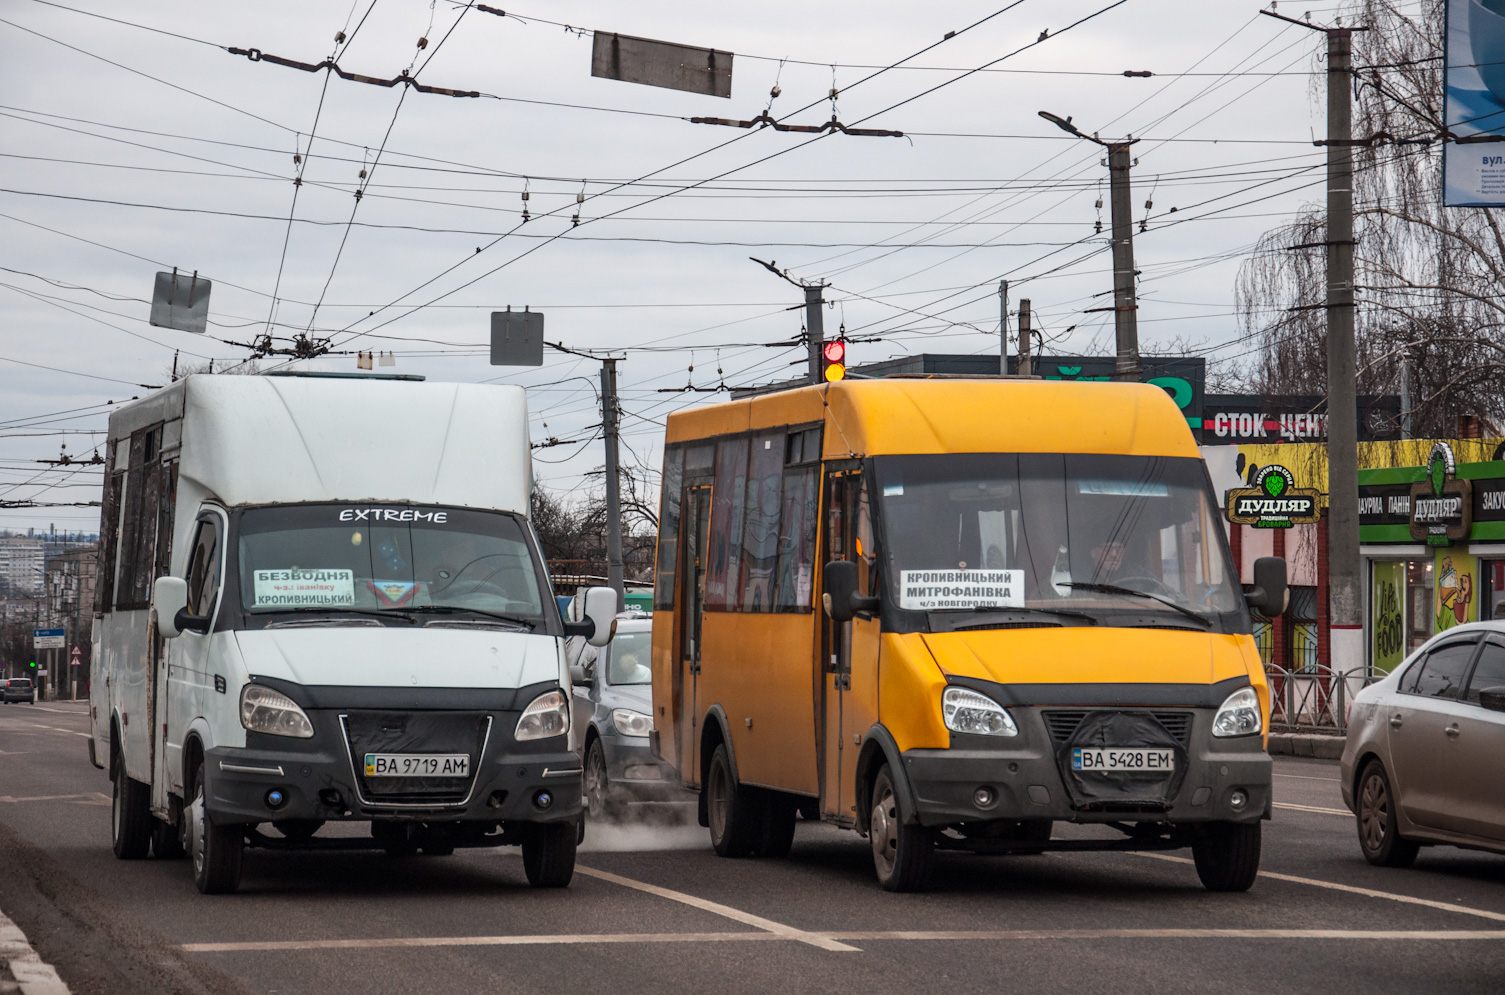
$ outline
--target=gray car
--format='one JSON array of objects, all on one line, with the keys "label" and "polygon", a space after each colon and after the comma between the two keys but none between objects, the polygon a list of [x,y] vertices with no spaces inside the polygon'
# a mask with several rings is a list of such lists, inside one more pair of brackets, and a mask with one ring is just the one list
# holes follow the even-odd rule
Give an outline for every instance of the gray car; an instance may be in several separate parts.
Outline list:
[{"label": "gray car", "polygon": [[576,728],[583,730],[585,801],[589,816],[596,819],[620,817],[629,802],[683,801],[687,795],[674,779],[674,771],[652,755],[649,745],[653,711],[651,680],[651,614],[630,612],[618,616],[615,640],[598,650],[584,645],[570,647],[580,655],[571,669],[574,684],[573,721]]},{"label": "gray car", "polygon": [[1432,638],[1384,679],[1360,692],[1354,699],[1341,766],[1343,800],[1356,815],[1360,847],[1371,864],[1405,867],[1414,861],[1421,845],[1446,844],[1505,852],[1505,779],[1499,772],[1505,764],[1505,621],[1463,624]]},{"label": "gray car", "polygon": [[35,704],[35,689],[31,680],[26,678],[16,678],[0,681],[0,699],[5,703],[16,703],[25,702]]}]

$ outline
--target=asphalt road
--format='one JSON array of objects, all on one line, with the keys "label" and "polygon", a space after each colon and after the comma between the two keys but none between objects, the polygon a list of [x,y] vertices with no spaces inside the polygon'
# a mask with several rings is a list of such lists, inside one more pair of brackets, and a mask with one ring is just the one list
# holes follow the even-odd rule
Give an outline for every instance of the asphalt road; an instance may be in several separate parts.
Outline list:
[{"label": "asphalt road", "polygon": [[75,993],[337,993],[778,991],[937,992],[1498,992],[1505,988],[1505,858],[1447,848],[1426,849],[1413,870],[1372,869],[1360,856],[1331,762],[1277,759],[1277,817],[1265,827],[1262,877],[1247,895],[1213,895],[1202,890],[1186,854],[1054,854],[989,858],[943,854],[933,891],[916,895],[889,895],[875,887],[865,840],[818,824],[802,824],[787,860],[728,861],[715,857],[700,827],[592,827],[571,888],[554,893],[529,890],[515,850],[469,850],[446,858],[248,852],[242,890],[234,896],[200,896],[183,861],[116,861],[109,848],[109,781],[87,762],[84,705],[0,705],[0,909],[17,922]]}]

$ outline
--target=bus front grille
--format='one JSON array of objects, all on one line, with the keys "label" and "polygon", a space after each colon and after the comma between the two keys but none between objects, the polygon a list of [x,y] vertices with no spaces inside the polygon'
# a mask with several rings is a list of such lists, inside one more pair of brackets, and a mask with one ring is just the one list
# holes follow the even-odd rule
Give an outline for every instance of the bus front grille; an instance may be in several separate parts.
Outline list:
[{"label": "bus front grille", "polygon": [[[1068,741],[1081,723],[1091,712],[1087,710],[1050,710],[1042,713],[1048,731],[1053,741],[1059,744]],[[1149,713],[1183,746],[1189,743],[1192,718],[1192,712],[1184,710],[1168,711],[1162,710]]]}]

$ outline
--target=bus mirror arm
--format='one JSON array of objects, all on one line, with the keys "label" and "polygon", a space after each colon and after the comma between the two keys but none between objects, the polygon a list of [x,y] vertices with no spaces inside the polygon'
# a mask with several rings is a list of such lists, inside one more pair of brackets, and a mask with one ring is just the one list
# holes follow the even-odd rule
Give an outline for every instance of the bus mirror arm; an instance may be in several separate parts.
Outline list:
[{"label": "bus mirror arm", "polygon": [[867,614],[879,610],[880,600],[876,597],[858,594],[858,565],[854,561],[829,561],[824,567],[822,605],[827,615],[837,622],[848,622],[860,613]]},{"label": "bus mirror arm", "polygon": [[1287,581],[1287,565],[1282,557],[1261,557],[1255,561],[1253,568],[1254,586],[1245,589],[1246,599],[1250,607],[1255,609],[1268,618],[1274,618],[1284,613],[1289,604],[1289,591]]}]

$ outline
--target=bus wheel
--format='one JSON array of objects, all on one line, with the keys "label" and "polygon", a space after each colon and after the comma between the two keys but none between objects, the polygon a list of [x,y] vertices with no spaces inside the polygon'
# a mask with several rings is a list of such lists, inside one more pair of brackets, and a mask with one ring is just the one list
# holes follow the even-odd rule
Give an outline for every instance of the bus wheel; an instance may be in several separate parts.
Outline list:
[{"label": "bus wheel", "polygon": [[149,786],[133,779],[126,772],[123,758],[117,755],[114,764],[112,799],[112,842],[114,855],[120,859],[140,859],[147,857],[151,843],[153,819],[149,806]]},{"label": "bus wheel", "polygon": [[1248,890],[1256,880],[1261,856],[1261,825],[1257,822],[1245,824],[1224,822],[1206,824],[1193,842],[1193,857],[1198,876],[1206,889],[1215,892],[1240,892]]},{"label": "bus wheel", "polygon": [[578,830],[575,822],[558,822],[529,826],[522,844],[522,852],[525,874],[530,885],[537,888],[564,888],[572,879],[576,857]]},{"label": "bus wheel", "polygon": [[739,858],[749,856],[759,841],[762,830],[758,801],[754,792],[738,786],[733,779],[726,746],[721,744],[716,747],[710,761],[704,789],[707,793],[707,809],[710,833],[714,849],[722,857]]},{"label": "bus wheel", "polygon": [[231,894],[238,889],[241,875],[244,844],[244,828],[239,825],[219,826],[207,815],[205,796],[205,770],[201,759],[195,771],[193,781],[194,796],[184,815],[188,820],[188,847],[196,886],[202,894]]},{"label": "bus wheel", "polygon": [[920,890],[927,885],[935,851],[934,833],[919,824],[905,824],[901,819],[891,776],[885,763],[876,778],[872,795],[874,803],[870,819],[870,837],[876,874],[880,885],[887,891],[904,892]]},{"label": "bus wheel", "polygon": [[780,792],[767,792],[762,808],[760,830],[756,851],[760,856],[777,858],[787,856],[792,846],[798,812],[798,800]]},{"label": "bus wheel", "polygon": [[186,852],[177,827],[159,819],[154,819],[151,831],[151,841],[153,856],[158,859],[182,859]]}]

